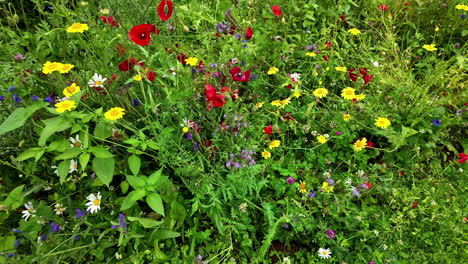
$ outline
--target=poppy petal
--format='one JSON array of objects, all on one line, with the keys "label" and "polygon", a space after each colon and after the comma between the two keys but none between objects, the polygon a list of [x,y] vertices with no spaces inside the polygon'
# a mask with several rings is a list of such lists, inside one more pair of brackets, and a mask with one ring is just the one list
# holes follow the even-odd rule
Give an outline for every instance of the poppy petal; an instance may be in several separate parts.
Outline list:
[{"label": "poppy petal", "polygon": [[280,6],[274,5],[276,6],[271,6],[271,9],[274,15],[278,17],[280,17],[282,15],[282,11]]},{"label": "poppy petal", "polygon": [[253,36],[253,31],[251,27],[248,27],[245,33],[245,38],[246,40],[250,40]]},{"label": "poppy petal", "polygon": [[[159,3],[158,8],[158,14],[161,20],[164,21],[168,20],[172,15],[173,9],[173,4],[171,1],[167,0],[163,0]],[[165,13],[165,8],[167,5],[167,13]]]}]

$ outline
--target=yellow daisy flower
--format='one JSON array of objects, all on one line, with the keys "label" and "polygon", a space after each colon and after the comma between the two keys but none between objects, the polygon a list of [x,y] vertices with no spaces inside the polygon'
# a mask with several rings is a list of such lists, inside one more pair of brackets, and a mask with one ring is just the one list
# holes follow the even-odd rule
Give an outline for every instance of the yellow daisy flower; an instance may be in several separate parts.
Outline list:
[{"label": "yellow daisy flower", "polygon": [[298,98],[303,95],[301,93],[300,91],[294,91],[293,94],[294,97]]},{"label": "yellow daisy flower", "polygon": [[198,59],[194,57],[191,57],[185,60],[185,62],[191,66],[197,66],[198,62]]},{"label": "yellow daisy flower", "polygon": [[335,70],[343,72],[347,72],[347,68],[345,67],[335,67]]},{"label": "yellow daisy flower", "polygon": [[265,149],[262,153],[261,151],[261,154],[264,159],[268,159],[271,158],[271,152],[270,152],[266,150]]},{"label": "yellow daisy flower", "polygon": [[72,85],[66,87],[63,91],[63,95],[67,97],[70,97],[75,94],[79,92],[80,91],[80,87],[78,85],[77,87],[75,83],[70,84]]},{"label": "yellow daisy flower", "polygon": [[322,190],[325,192],[329,193],[334,191],[334,186],[330,186],[328,182],[323,182],[322,185]]},{"label": "yellow daisy flower", "polygon": [[319,98],[323,98],[324,97],[328,94],[328,90],[325,88],[318,88],[314,90],[313,95]]},{"label": "yellow daisy flower", "polygon": [[71,69],[75,67],[74,65],[70,64],[62,64],[62,65],[58,70],[59,72],[63,74],[64,73],[68,73]]},{"label": "yellow daisy flower", "polygon": [[364,94],[356,94],[354,99],[358,100],[356,101],[362,100],[367,96]]},{"label": "yellow daisy flower", "polygon": [[283,110],[285,106],[290,103],[291,99],[292,98],[287,98],[285,99],[280,102],[281,106],[281,107]]},{"label": "yellow daisy flower", "polygon": [[341,95],[344,99],[350,100],[354,99],[356,95],[355,94],[355,89],[351,88],[352,87],[348,87],[344,89],[343,88]]},{"label": "yellow daisy flower", "polygon": [[348,121],[352,119],[351,115],[347,114],[343,114],[342,116],[344,121],[348,122]]},{"label": "yellow daisy flower", "polygon": [[423,48],[428,51],[434,51],[438,50],[435,46],[435,44],[432,44],[428,45],[423,45]]},{"label": "yellow daisy flower", "polygon": [[307,185],[306,181],[300,181],[299,186],[299,192],[300,192],[304,194],[305,193],[307,193]]},{"label": "yellow daisy flower", "polygon": [[136,81],[141,81],[142,80],[142,76],[140,75],[137,75],[133,76],[133,79]]},{"label": "yellow daisy flower", "polygon": [[309,52],[304,55],[312,57],[314,57],[318,55],[314,52]]},{"label": "yellow daisy flower", "polygon": [[279,147],[281,143],[279,140],[272,140],[269,144],[269,149],[271,149]]},{"label": "yellow daisy flower", "polygon": [[269,75],[276,74],[279,70],[279,69],[275,67],[271,67],[271,69],[270,67],[267,73]]},{"label": "yellow daisy flower", "polygon": [[84,31],[89,29],[88,25],[87,24],[75,23],[68,27],[66,31],[69,33],[83,33]]},{"label": "yellow daisy flower", "polygon": [[276,106],[281,106],[281,101],[279,100],[275,100],[271,102],[271,105]]},{"label": "yellow daisy flower", "polygon": [[264,103],[265,102],[258,102],[258,104],[257,102],[255,106],[258,108],[259,108],[263,107]]},{"label": "yellow daisy flower", "polygon": [[349,30],[347,31],[354,35],[362,34],[361,33],[361,31],[355,28]]},{"label": "yellow daisy flower", "polygon": [[53,62],[47,61],[43,66],[42,72],[45,74],[49,74],[55,71],[59,71],[63,66],[63,64],[58,62]]},{"label": "yellow daisy flower", "polygon": [[354,143],[353,148],[356,151],[360,151],[365,148],[367,144],[367,139],[365,138],[360,139],[362,140],[358,140]]},{"label": "yellow daisy flower", "polygon": [[76,109],[76,103],[74,101],[70,100],[65,100],[60,102],[59,102],[55,104],[56,110],[57,112],[62,113],[66,111],[72,111],[75,107]]},{"label": "yellow daisy flower", "polygon": [[380,117],[375,120],[376,121],[375,124],[377,127],[384,128],[384,129],[391,125],[391,123],[389,119],[382,117]]},{"label": "yellow daisy flower", "polygon": [[325,136],[321,135],[320,135],[316,137],[318,138],[317,139],[320,144],[323,144],[327,142],[327,138]]},{"label": "yellow daisy flower", "polygon": [[112,108],[104,114],[105,118],[109,120],[116,120],[122,118],[125,113],[123,108],[117,107],[113,107],[115,108]]}]

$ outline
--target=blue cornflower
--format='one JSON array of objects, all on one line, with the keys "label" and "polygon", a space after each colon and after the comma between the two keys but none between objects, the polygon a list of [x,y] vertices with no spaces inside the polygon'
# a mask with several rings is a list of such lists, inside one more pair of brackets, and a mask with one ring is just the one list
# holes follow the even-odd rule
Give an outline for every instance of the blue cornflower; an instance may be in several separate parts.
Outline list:
[{"label": "blue cornflower", "polygon": [[432,124],[438,127],[442,126],[441,125],[441,120],[439,119],[434,119],[432,122]]},{"label": "blue cornflower", "polygon": [[55,222],[51,222],[50,225],[51,227],[50,232],[52,233],[57,232],[61,230],[60,225],[56,224]]},{"label": "blue cornflower", "polygon": [[12,96],[16,103],[17,102],[18,103],[22,101],[22,99],[18,96],[15,94]]},{"label": "blue cornflower", "polygon": [[133,99],[133,106],[138,107],[136,106],[140,106],[140,103],[138,99]]},{"label": "blue cornflower", "polygon": [[316,197],[316,193],[312,190],[310,190],[308,196],[308,197],[312,198]]},{"label": "blue cornflower", "polygon": [[4,96],[2,95],[0,95],[0,101],[3,101],[4,100]]},{"label": "blue cornflower", "polygon": [[14,90],[15,86],[14,88],[14,85],[12,85],[8,88],[8,92],[9,90],[10,92]]},{"label": "blue cornflower", "polygon": [[33,102],[34,101],[38,101],[38,96],[34,95],[32,97]]}]

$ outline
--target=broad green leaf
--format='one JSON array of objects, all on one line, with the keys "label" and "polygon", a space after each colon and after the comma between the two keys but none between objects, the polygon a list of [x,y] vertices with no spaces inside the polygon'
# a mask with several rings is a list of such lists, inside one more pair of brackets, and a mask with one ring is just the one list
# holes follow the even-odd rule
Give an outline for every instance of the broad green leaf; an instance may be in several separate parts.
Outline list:
[{"label": "broad green leaf", "polygon": [[58,166],[57,165],[58,175],[60,179],[60,183],[63,184],[65,181],[66,177],[68,174],[70,167],[70,160],[65,160],[61,162],[60,162]]},{"label": "broad green leaf", "polygon": [[406,138],[418,133],[417,131],[413,129],[408,127],[402,126],[402,135],[405,139]]},{"label": "broad green leaf", "polygon": [[120,183],[120,187],[123,194],[124,194],[128,191],[129,187],[129,185],[127,181],[123,181]]},{"label": "broad green leaf", "polygon": [[131,191],[128,196],[123,200],[121,208],[122,211],[128,209],[134,205],[136,201],[141,199],[146,196],[146,191],[143,189],[139,189]]},{"label": "broad green leaf", "polygon": [[53,134],[56,132],[60,132],[65,130],[71,127],[72,123],[61,116],[59,116],[46,120],[44,120],[45,126],[41,133],[38,143],[39,146],[43,146],[46,144],[46,140]]},{"label": "broad green leaf", "polygon": [[163,216],[165,215],[164,211],[164,207],[163,202],[160,195],[157,193],[150,193],[146,198],[146,200],[148,204],[151,208],[153,210],[157,213]]},{"label": "broad green leaf", "polygon": [[34,112],[41,108],[46,107],[47,103],[41,101],[37,101],[30,105],[25,108],[21,107],[14,110],[8,117],[0,126],[0,135],[2,135],[8,132],[18,128],[22,126],[29,117],[34,114]]},{"label": "broad green leaf", "polygon": [[129,167],[134,176],[138,175],[139,171],[140,171],[141,161],[140,157],[136,155],[131,155],[128,159],[128,161]]},{"label": "broad green leaf", "polygon": [[25,185],[23,184],[13,189],[8,195],[3,204],[7,206],[10,206],[11,209],[14,210],[20,206],[23,202],[23,198],[22,193]]},{"label": "broad green leaf", "polygon": [[151,174],[148,179],[148,185],[154,185],[159,184],[162,179],[161,175],[162,171],[162,168],[157,171]]},{"label": "broad green leaf", "polygon": [[71,143],[69,140],[65,139],[60,139],[53,142],[47,147],[47,151],[50,152],[55,151],[59,152],[63,152],[70,148]]},{"label": "broad green leaf", "polygon": [[111,136],[112,134],[112,125],[107,122],[103,121],[100,121],[96,126],[94,130],[94,136],[101,139],[105,139]]},{"label": "broad green leaf", "polygon": [[146,142],[149,148],[153,149],[154,150],[158,150],[160,149],[160,145],[157,143],[151,140],[147,140]]},{"label": "broad green leaf", "polygon": [[92,164],[94,172],[95,172],[97,177],[101,180],[102,183],[108,186],[112,180],[114,173],[115,162],[113,158],[101,158],[95,157],[93,160],[93,164]]},{"label": "broad green leaf", "polygon": [[43,148],[35,147],[37,148],[32,148],[25,151],[20,154],[16,159],[18,161],[23,161],[28,159],[31,158],[35,157],[42,149]]},{"label": "broad green leaf", "polygon": [[135,189],[139,189],[143,188],[146,184],[146,182],[144,178],[137,176],[126,175],[126,178],[129,184]]},{"label": "broad green leaf", "polygon": [[54,159],[57,160],[62,160],[71,159],[77,157],[82,151],[82,149],[74,147],[72,148],[70,148],[61,154],[55,157]]},{"label": "broad green leaf", "polygon": [[79,162],[83,172],[84,171],[85,171],[87,165],[90,159],[90,155],[91,156],[89,153],[85,152],[86,153],[82,153],[79,158]]},{"label": "broad green leaf", "polygon": [[185,208],[181,204],[176,201],[173,201],[171,204],[170,217],[177,220],[184,221],[184,220],[186,216],[186,212]]},{"label": "broad green leaf", "polygon": [[90,150],[96,157],[105,159],[106,158],[112,158],[113,156],[114,155],[107,150],[107,149],[102,146],[94,146],[96,147],[92,147]]},{"label": "broad green leaf", "polygon": [[168,230],[157,230],[152,236],[152,238],[157,239],[165,239],[179,237],[180,235],[180,233]]},{"label": "broad green leaf", "polygon": [[148,218],[130,217],[131,216],[127,217],[127,219],[132,222],[135,221],[139,222],[144,228],[152,228],[160,225],[164,222],[162,221],[158,221]]},{"label": "broad green leaf", "polygon": [[[15,248],[14,244],[15,244],[16,237],[14,236],[2,236],[4,237],[0,237],[0,252],[9,251],[10,251]],[[0,259],[0,264],[2,260],[3,259]],[[0,257],[3,258],[4,258],[4,256]],[[7,262],[10,263],[12,262]]]}]

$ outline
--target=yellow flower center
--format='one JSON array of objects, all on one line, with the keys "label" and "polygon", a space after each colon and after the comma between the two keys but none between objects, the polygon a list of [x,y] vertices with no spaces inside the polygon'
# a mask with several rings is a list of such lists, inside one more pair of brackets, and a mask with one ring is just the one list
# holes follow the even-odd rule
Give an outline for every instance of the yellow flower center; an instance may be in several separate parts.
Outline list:
[{"label": "yellow flower center", "polygon": [[326,251],[322,251],[322,255],[327,255],[328,253]]},{"label": "yellow flower center", "polygon": [[95,84],[96,86],[101,85],[102,85],[102,82],[100,81],[96,81]]},{"label": "yellow flower center", "polygon": [[118,110],[111,110],[110,114],[111,116],[115,116],[119,115],[120,111]]},{"label": "yellow flower center", "polygon": [[80,142],[76,142],[72,145],[75,147],[80,147],[81,145],[81,143]]},{"label": "yellow flower center", "polygon": [[99,199],[95,199],[93,202],[94,205],[97,206],[100,204],[100,200]]},{"label": "yellow flower center", "polygon": [[74,29],[80,29],[81,28],[81,24],[75,23],[72,25],[73,30]]},{"label": "yellow flower center", "polygon": [[359,141],[357,142],[356,143],[356,147],[361,148],[365,146],[364,142],[360,141]]}]

